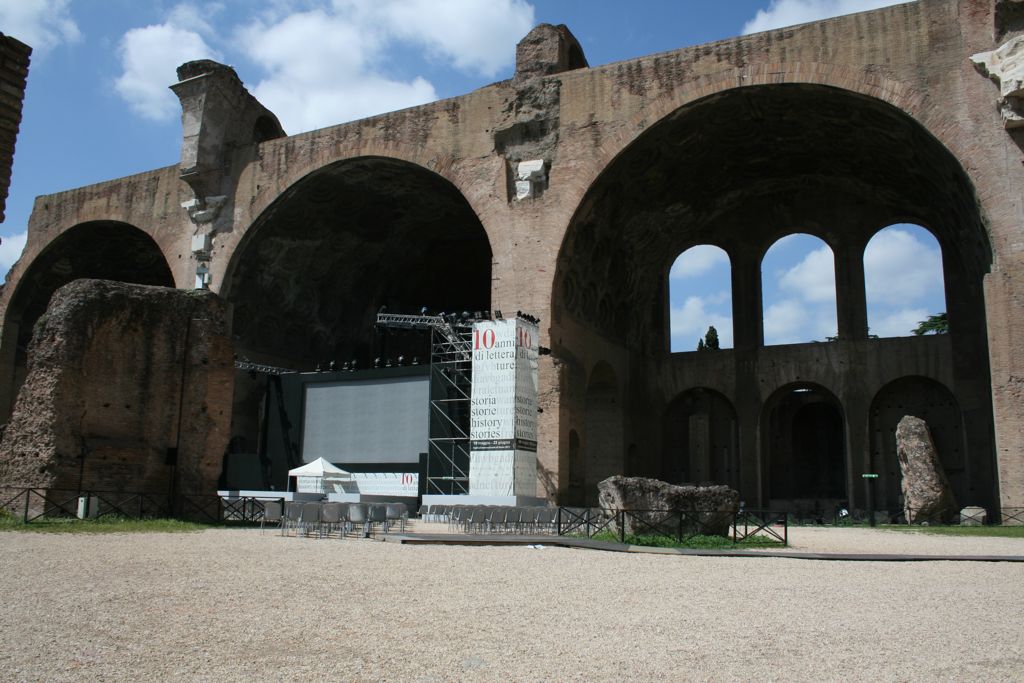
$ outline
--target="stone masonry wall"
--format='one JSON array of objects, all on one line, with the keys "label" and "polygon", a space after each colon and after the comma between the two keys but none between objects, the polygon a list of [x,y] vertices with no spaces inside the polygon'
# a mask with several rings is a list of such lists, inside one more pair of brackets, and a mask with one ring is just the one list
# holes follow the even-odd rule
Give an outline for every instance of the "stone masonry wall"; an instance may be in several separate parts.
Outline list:
[{"label": "stone masonry wall", "polygon": [[[173,487],[181,493],[214,493],[230,428],[230,408],[233,385],[233,356],[226,307],[215,294],[94,280],[76,280],[57,291],[46,314],[37,323],[29,353],[29,372],[0,445],[0,481],[3,485],[108,491],[137,491],[165,494]],[[169,448],[178,448],[177,468],[168,465]]]},{"label": "stone masonry wall", "polygon": [[4,220],[5,204],[11,179],[15,143],[22,116],[22,108],[31,52],[30,47],[13,38],[0,33],[0,223]]}]

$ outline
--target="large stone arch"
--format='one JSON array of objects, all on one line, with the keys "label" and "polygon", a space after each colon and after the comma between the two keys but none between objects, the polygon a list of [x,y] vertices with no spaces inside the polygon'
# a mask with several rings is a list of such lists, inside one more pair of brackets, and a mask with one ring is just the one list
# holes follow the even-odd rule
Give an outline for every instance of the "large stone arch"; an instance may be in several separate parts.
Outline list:
[{"label": "large stone arch", "polygon": [[[233,332],[238,355],[302,372],[335,361],[339,366],[353,359],[366,368],[378,357],[428,360],[430,336],[418,331],[389,332],[376,330],[373,321],[383,305],[391,312],[419,313],[424,306],[431,311],[481,311],[490,308],[492,251],[486,232],[462,193],[445,178],[420,166],[394,158],[362,157],[339,161],[305,175],[270,204],[249,228],[235,250],[220,293],[233,305]],[[237,374],[232,435],[235,452],[254,453],[259,439],[266,383],[262,377]]]},{"label": "large stone arch", "polygon": [[[927,99],[909,87],[836,67],[823,68],[808,80],[793,74],[774,77],[752,66],[743,80],[724,76],[699,79],[649,106],[599,150],[605,165],[567,190],[580,199],[564,233],[552,282],[550,339],[555,358],[592,357],[598,352],[625,359],[616,369],[624,379],[623,394],[633,397],[665,390],[657,371],[668,346],[665,336],[668,261],[688,245],[709,242],[725,248],[731,259],[735,351],[725,361],[737,401],[744,476],[757,472],[760,444],[757,429],[762,404],[775,378],[826,377],[851,405],[850,452],[867,446],[866,412],[872,392],[852,369],[862,364],[887,372],[883,347],[869,343],[865,309],[862,254],[867,238],[879,226],[897,218],[925,226],[939,236],[947,264],[947,281],[954,270],[958,302],[949,302],[950,316],[961,321],[951,338],[959,396],[968,394],[979,435],[990,433],[992,421],[982,281],[993,259],[986,226],[971,178],[932,127],[949,132],[927,108]],[[812,344],[796,345],[770,357],[757,352],[763,346],[760,268],[762,255],[777,237],[794,230],[818,235],[833,248],[837,272],[838,342],[835,367],[824,368]],[[757,483],[745,480],[745,497],[767,490],[764,472]],[[570,387],[562,396],[580,397],[584,387]],[[622,420],[627,424],[634,418],[623,405]],[[908,342],[908,360],[918,352]]]},{"label": "large stone arch", "polygon": [[[215,259],[211,266],[212,288],[218,291],[230,285],[238,253],[244,249],[252,231],[263,223],[268,212],[307,180],[330,169],[367,159],[390,160],[438,177],[456,189],[481,223],[495,251],[504,234],[494,226],[482,222],[482,217],[494,213],[496,206],[505,204],[489,190],[498,179],[504,182],[505,168],[500,158],[481,160],[456,160],[446,150],[357,135],[340,142],[334,134],[355,124],[343,125],[267,142],[261,146],[261,163],[247,166],[239,176],[233,232],[217,235],[217,249],[231,258]],[[362,124],[373,125],[391,114],[365,120]]]},{"label": "large stone arch", "polygon": [[86,278],[112,280],[137,284],[174,287],[174,277],[160,247],[148,233],[130,224],[112,220],[97,220],[77,224],[62,232],[30,261],[21,265],[21,274],[6,306],[0,364],[3,380],[2,411],[8,416],[26,369],[26,351],[36,321],[45,311],[54,292],[62,286],[74,280]]}]

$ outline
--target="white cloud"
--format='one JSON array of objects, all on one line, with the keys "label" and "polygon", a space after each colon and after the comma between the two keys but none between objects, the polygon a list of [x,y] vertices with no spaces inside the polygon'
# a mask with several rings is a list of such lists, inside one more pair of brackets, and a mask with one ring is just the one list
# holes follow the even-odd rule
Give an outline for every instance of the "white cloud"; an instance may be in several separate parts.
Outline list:
[{"label": "white cloud", "polygon": [[794,298],[777,301],[764,310],[763,330],[766,345],[805,343],[824,340],[837,335],[836,309],[832,302],[817,304],[803,302]]},{"label": "white cloud", "polygon": [[701,276],[720,264],[729,264],[729,258],[725,251],[718,247],[710,245],[698,245],[688,249],[677,258],[670,271],[670,279],[682,279]]},{"label": "white cloud", "polygon": [[395,35],[424,45],[430,52],[450,62],[458,69],[492,77],[514,60],[515,44],[530,31],[534,23],[534,8],[523,0],[448,0],[444,3],[433,0],[392,0],[388,2],[371,2],[372,7],[379,7],[386,24]]},{"label": "white cloud", "polygon": [[834,259],[831,249],[827,246],[823,246],[806,254],[802,261],[782,274],[779,279],[780,288],[797,295],[804,300],[812,302],[835,301],[835,282]]},{"label": "white cloud", "polygon": [[81,39],[81,34],[69,10],[69,0],[0,0],[0,28],[6,35],[16,38],[32,47],[35,57],[63,43],[75,43]]},{"label": "white cloud", "polygon": [[3,237],[0,243],[0,275],[7,273],[13,265],[20,257],[26,244],[27,232],[19,233]]},{"label": "white cloud", "polygon": [[703,339],[709,326],[714,326],[719,335],[719,340],[721,348],[731,348],[733,344],[733,329],[731,316],[708,310],[707,304],[712,303],[711,299],[721,300],[720,296],[705,298],[697,296],[689,296],[681,307],[672,308],[670,320],[671,336],[673,340],[673,351],[695,351],[699,339]]},{"label": "white cloud", "polygon": [[421,77],[405,82],[390,79],[376,73],[373,65],[385,48],[384,37],[373,31],[364,31],[355,23],[320,10],[288,15],[276,24],[253,23],[239,33],[239,41],[248,56],[265,69],[270,76],[254,85],[253,94],[280,118],[285,129],[292,133],[314,129],[375,114],[424,103],[438,99],[433,86]]},{"label": "white cloud", "polygon": [[204,58],[222,60],[220,54],[208,45],[200,33],[213,33],[194,7],[186,4],[175,7],[166,22],[130,30],[121,38],[120,51],[123,73],[115,82],[115,88],[136,112],[146,118],[158,121],[172,119],[179,114],[178,102],[168,86],[176,80],[175,69],[185,62]]},{"label": "white cloud", "polygon": [[915,308],[913,309],[901,309],[879,319],[872,319],[872,326],[870,332],[881,337],[893,337],[910,336],[919,323],[928,317],[929,313],[924,308]]},{"label": "white cloud", "polygon": [[876,234],[868,244],[864,253],[864,264],[867,296],[870,301],[896,306],[905,306],[930,295],[940,297],[943,290],[943,277],[941,251],[936,243],[928,244],[908,231],[897,228],[889,228]]},{"label": "white cloud", "polygon": [[743,34],[753,33],[810,22],[853,13],[867,11],[902,3],[909,0],[773,0],[767,10],[759,10],[753,19],[749,20],[742,29]]},{"label": "white cloud", "polygon": [[438,96],[432,84],[420,76],[401,81],[387,75],[389,48],[412,45],[460,70],[491,76],[514,61],[514,46],[533,26],[533,7],[521,0],[452,0],[441,4],[430,0],[335,0],[332,6],[315,2],[307,11],[261,17],[236,32],[237,46],[268,73],[252,88],[253,94],[278,115],[288,132],[305,131],[436,100]]},{"label": "white cloud", "polygon": [[805,305],[794,299],[786,299],[772,304],[765,310],[763,325],[765,344],[779,344],[798,343],[809,340],[804,330],[811,318],[810,314]]}]

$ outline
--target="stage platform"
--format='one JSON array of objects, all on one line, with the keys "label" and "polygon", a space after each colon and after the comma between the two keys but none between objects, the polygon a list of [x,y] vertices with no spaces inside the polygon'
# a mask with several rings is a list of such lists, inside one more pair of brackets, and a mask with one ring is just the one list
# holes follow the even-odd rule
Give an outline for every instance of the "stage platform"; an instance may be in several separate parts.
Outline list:
[{"label": "stage platform", "polygon": [[459,505],[466,506],[479,505],[513,507],[544,507],[548,505],[548,501],[544,498],[524,496],[486,496],[466,494],[456,495],[439,495],[433,494],[422,496],[422,505]]},{"label": "stage platform", "polygon": [[411,512],[415,512],[417,500],[415,497],[388,496],[378,495],[339,493],[306,493],[290,491],[262,490],[218,490],[218,495],[226,499],[249,498],[254,498],[262,500],[307,501],[315,502],[325,500],[331,502],[356,503],[405,503]]}]

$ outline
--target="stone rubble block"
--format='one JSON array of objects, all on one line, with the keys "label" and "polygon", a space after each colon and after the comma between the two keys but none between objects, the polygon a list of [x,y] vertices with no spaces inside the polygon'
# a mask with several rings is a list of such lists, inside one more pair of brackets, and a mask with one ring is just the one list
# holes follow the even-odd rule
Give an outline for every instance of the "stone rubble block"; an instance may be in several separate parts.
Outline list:
[{"label": "stone rubble block", "polygon": [[[694,534],[728,536],[734,518],[739,508],[739,493],[726,485],[706,484],[695,485],[691,484],[675,485],[657,479],[640,477],[628,477],[616,475],[599,483],[599,506],[606,511],[649,511],[635,515],[641,522],[633,519],[634,515],[627,515],[625,522],[625,533],[642,535],[656,533],[674,536],[681,532],[685,536]],[[665,516],[665,512],[681,512],[692,513],[684,516],[680,530],[680,518],[676,515]],[[613,523],[613,529],[618,532],[617,525]]]}]

